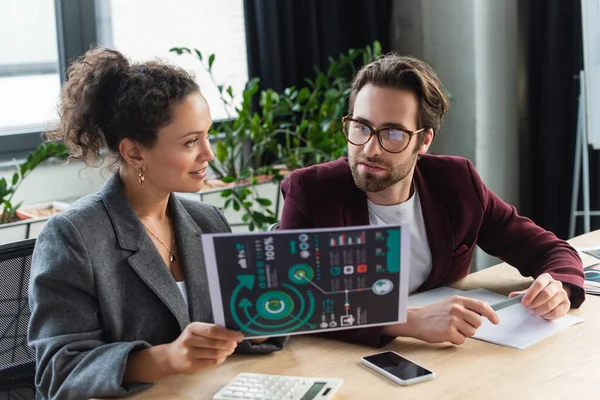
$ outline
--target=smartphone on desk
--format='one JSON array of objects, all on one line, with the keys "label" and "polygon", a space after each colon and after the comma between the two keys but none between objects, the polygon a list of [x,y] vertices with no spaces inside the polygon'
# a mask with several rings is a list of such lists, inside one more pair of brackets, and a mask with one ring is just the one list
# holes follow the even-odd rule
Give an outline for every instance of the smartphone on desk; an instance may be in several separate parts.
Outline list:
[{"label": "smartphone on desk", "polygon": [[384,352],[362,357],[362,363],[368,367],[376,371],[400,385],[406,386],[435,378],[435,373],[423,367],[393,351]]}]

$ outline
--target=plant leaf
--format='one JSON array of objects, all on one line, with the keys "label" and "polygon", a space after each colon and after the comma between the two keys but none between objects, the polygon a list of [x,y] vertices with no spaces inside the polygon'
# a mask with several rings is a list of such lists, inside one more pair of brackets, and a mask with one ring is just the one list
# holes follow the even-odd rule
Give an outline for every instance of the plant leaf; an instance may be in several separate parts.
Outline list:
[{"label": "plant leaf", "polygon": [[183,54],[184,52],[189,53],[190,53],[190,49],[185,47],[174,47],[169,50],[170,52],[174,52],[179,55]]},{"label": "plant leaf", "polygon": [[264,198],[257,198],[256,201],[263,206],[265,206],[267,207],[272,205],[272,201],[270,199]]},{"label": "plant leaf", "polygon": [[374,57],[377,57],[381,55],[382,53],[382,49],[381,44],[379,41],[375,41],[373,44],[373,53]]},{"label": "plant leaf", "polygon": [[219,162],[224,163],[226,162],[227,158],[228,158],[229,152],[227,147],[223,141],[218,141],[216,144],[216,155]]},{"label": "plant leaf", "polygon": [[231,183],[235,181],[236,179],[234,177],[230,176],[224,176],[226,177],[222,177],[221,180],[224,183]]}]

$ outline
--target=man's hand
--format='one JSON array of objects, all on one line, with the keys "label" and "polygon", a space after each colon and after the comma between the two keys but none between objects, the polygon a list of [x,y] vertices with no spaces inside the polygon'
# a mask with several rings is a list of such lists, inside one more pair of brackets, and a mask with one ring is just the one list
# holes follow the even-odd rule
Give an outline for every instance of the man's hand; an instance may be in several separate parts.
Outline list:
[{"label": "man's hand", "polygon": [[519,292],[513,292],[509,294],[509,298],[525,293],[521,301],[524,306],[530,310],[533,315],[540,316],[548,320],[558,319],[566,314],[569,310],[571,305],[570,300],[570,287],[563,286],[562,282],[555,280],[549,273],[544,273],[539,276],[527,290]]},{"label": "man's hand", "polygon": [[499,318],[489,304],[479,300],[457,296],[423,307],[413,307],[409,308],[407,323],[385,327],[383,333],[387,335],[412,337],[432,343],[450,342],[457,345],[463,344],[468,337],[472,337],[483,322],[482,317],[486,318],[495,324],[499,324]]}]

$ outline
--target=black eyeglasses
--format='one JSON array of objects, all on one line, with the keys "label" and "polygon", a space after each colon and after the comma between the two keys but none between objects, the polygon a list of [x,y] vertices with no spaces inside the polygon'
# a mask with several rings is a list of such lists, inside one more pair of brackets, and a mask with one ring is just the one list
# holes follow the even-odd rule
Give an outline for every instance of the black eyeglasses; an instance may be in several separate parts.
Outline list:
[{"label": "black eyeglasses", "polygon": [[400,153],[406,149],[414,135],[425,130],[425,127],[416,131],[412,131],[397,127],[385,127],[380,129],[376,129],[367,123],[362,121],[357,120],[348,115],[342,119],[343,125],[343,132],[348,142],[356,146],[363,146],[370,140],[373,135],[376,135],[379,143],[384,150],[391,153]]}]

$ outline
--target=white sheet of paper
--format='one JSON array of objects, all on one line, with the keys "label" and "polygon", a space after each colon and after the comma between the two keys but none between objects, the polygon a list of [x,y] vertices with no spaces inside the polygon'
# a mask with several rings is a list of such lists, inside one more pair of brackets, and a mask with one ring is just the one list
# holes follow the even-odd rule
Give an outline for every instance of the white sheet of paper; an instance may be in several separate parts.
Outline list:
[{"label": "white sheet of paper", "polygon": [[574,316],[568,314],[557,320],[548,321],[539,316],[532,316],[525,306],[517,304],[501,310],[497,312],[500,321],[499,325],[495,325],[485,318],[483,323],[476,332],[474,338],[516,349],[524,349],[565,329],[568,327],[584,321],[581,317]]},{"label": "white sheet of paper", "polygon": [[475,289],[473,290],[465,291],[463,296],[476,299],[489,303],[490,305],[501,302],[506,300],[507,296],[494,292],[484,289]]},{"label": "white sheet of paper", "polygon": [[[557,320],[548,321],[540,317],[532,316],[526,308],[519,303],[496,312],[500,319],[500,325],[495,325],[483,317],[483,323],[473,338],[511,348],[520,349],[526,348],[571,326],[584,321],[581,317],[567,315]],[[456,295],[473,298],[493,304],[507,299],[506,296],[484,289],[479,289],[464,291],[447,287],[441,287],[428,291],[410,296],[408,300],[409,306],[425,306],[448,298]]]},{"label": "white sheet of paper", "polygon": [[421,306],[425,306],[451,297],[455,295],[463,295],[464,297],[464,292],[460,290],[447,287],[440,287],[425,292],[419,293],[409,296],[408,301],[408,306],[416,307]]}]

